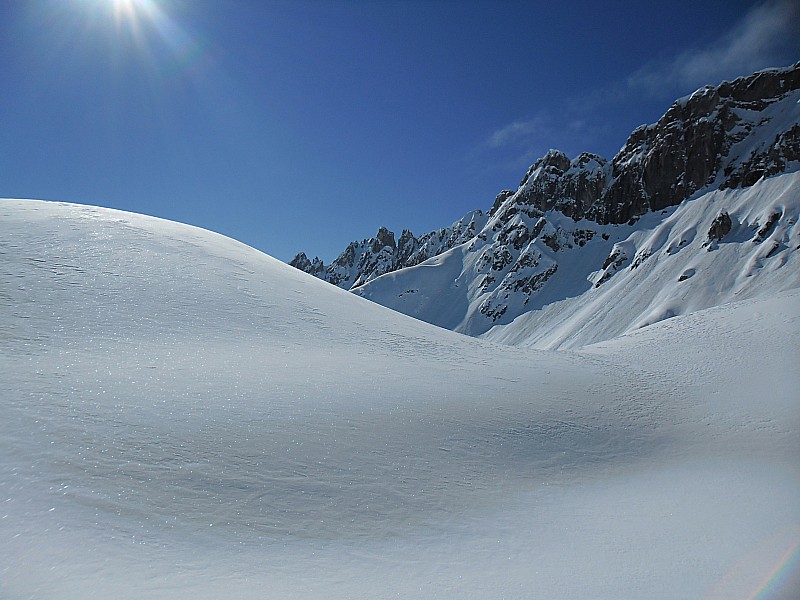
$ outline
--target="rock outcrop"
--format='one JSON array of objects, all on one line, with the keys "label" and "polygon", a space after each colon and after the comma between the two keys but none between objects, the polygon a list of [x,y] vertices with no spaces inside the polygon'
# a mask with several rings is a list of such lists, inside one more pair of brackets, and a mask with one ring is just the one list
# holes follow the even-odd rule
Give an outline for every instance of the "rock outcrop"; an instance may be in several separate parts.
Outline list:
[{"label": "rock outcrop", "polygon": [[727,212],[722,212],[713,220],[709,229],[707,236],[709,241],[720,241],[732,230],[732,220]]}]

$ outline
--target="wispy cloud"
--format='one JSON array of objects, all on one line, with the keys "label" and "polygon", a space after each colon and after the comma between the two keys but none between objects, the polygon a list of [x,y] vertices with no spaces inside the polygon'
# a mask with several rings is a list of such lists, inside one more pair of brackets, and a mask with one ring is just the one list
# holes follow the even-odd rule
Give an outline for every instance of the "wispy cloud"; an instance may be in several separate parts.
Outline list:
[{"label": "wispy cloud", "polygon": [[704,84],[714,84],[770,66],[786,66],[780,63],[781,59],[798,48],[798,33],[800,29],[800,4],[795,0],[771,0],[750,10],[733,29],[708,45],[682,53],[668,61],[650,63],[628,77],[626,87],[631,91],[645,91],[655,95],[678,88],[688,92]]},{"label": "wispy cloud", "polygon": [[503,126],[491,132],[482,145],[484,149],[505,149],[537,147],[545,151],[551,148],[551,144],[558,133],[558,138],[573,140],[583,135],[588,127],[587,120],[574,115],[574,110],[566,106],[562,106],[557,115],[545,110],[540,110],[533,116],[518,120]]},{"label": "wispy cloud", "polygon": [[543,155],[551,148],[557,148],[568,153],[576,153],[586,149],[586,143],[601,127],[591,123],[567,106],[561,106],[556,113],[546,110],[540,110],[535,113],[502,126],[493,131],[476,147],[468,154],[467,159],[489,170],[498,169],[515,173],[528,167],[535,160]]},{"label": "wispy cloud", "polygon": [[541,135],[544,128],[544,119],[540,117],[536,117],[525,120],[517,120],[492,132],[486,141],[486,145],[492,148],[496,148],[523,143],[528,143],[531,139]]}]

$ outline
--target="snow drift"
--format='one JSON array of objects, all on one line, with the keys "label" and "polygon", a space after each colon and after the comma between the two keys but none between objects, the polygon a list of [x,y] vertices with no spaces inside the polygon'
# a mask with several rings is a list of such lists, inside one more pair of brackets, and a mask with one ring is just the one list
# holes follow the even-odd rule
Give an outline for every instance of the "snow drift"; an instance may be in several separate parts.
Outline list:
[{"label": "snow drift", "polygon": [[[0,590],[4,598],[286,598],[505,598],[514,597],[673,598],[747,598],[766,590],[776,598],[794,598],[800,576],[788,566],[800,540],[800,472],[798,466],[797,350],[800,340],[800,297],[795,290],[666,321],[579,352],[552,352],[508,347],[435,328],[342,291],[228,238],[187,226],[109,209],[7,199],[0,202],[0,400]],[[766,580],[782,566],[785,577]]]}]

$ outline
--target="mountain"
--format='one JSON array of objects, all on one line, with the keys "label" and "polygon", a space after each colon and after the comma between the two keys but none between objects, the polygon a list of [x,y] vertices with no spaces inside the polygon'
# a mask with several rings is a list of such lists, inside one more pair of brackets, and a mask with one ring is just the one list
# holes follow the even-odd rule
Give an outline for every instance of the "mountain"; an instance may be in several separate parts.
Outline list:
[{"label": "mountain", "polygon": [[[800,583],[796,562],[800,489],[798,473],[800,305],[798,289],[696,312],[576,351],[558,352],[511,347],[433,327],[324,283],[232,239],[194,227],[110,209],[35,201],[0,201],[0,597],[54,600],[95,599],[338,598],[487,599],[538,596],[545,598],[711,598],[796,598]],[[739,228],[731,211],[731,231],[706,255],[718,255]],[[714,233],[728,230],[727,219],[718,220]],[[765,238],[777,240],[780,218]]]},{"label": "mountain", "polygon": [[449,227],[434,231],[417,238],[409,230],[403,230],[399,239],[395,241],[394,233],[381,226],[375,237],[352,243],[327,268],[317,256],[312,261],[302,252],[295,256],[289,264],[294,267],[313,275],[344,289],[354,289],[382,275],[405,267],[414,266],[455,246],[472,239],[486,223],[486,218],[479,209],[466,215]]},{"label": "mountain", "polygon": [[[607,339],[658,320],[742,298],[800,286],[799,240],[800,190],[797,175],[800,162],[800,63],[787,68],[766,70],[714,87],[707,86],[675,102],[657,123],[636,129],[613,160],[584,152],[573,159],[554,149],[532,165],[516,190],[501,191],[488,212],[474,211],[447,228],[418,237],[405,230],[398,244],[385,228],[374,238],[351,244],[329,267],[300,253],[291,264],[320,278],[396,310],[455,331],[511,343],[543,347],[578,346]],[[630,295],[637,285],[647,293]]]}]

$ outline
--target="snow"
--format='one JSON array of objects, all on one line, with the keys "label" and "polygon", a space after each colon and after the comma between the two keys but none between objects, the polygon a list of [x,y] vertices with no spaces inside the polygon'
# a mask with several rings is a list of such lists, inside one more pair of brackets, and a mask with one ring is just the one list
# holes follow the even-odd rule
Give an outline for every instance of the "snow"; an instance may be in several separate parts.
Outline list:
[{"label": "snow", "polygon": [[[600,225],[584,220],[575,222],[555,211],[545,213],[547,223],[538,236],[518,252],[535,258],[530,268],[493,269],[491,263],[509,246],[490,236],[507,235],[509,227],[493,234],[490,221],[485,241],[479,237],[415,266],[386,274],[353,291],[360,296],[435,325],[504,344],[550,349],[573,349],[612,338],[668,318],[739,300],[760,297],[800,287],[800,171],[763,179],[747,189],[702,190],[678,206],[644,215],[633,225]],[[721,242],[709,242],[708,230],[720,212],[729,212],[734,228]],[[530,296],[514,292],[526,275],[546,272],[556,264],[558,269]],[[488,303],[509,308],[496,322],[481,313]],[[583,245],[568,240],[575,232],[595,232]],[[555,253],[541,240],[546,235],[555,236],[561,249]],[[512,219],[525,220],[529,232],[536,222],[518,212]],[[763,237],[759,233],[775,215],[780,218]]]},{"label": "snow", "polygon": [[[598,242],[559,257],[560,269],[552,281],[547,303],[538,310],[521,315],[511,323],[494,327],[484,337],[498,342],[544,348],[575,348],[612,338],[667,318],[739,300],[770,296],[774,293],[800,287],[800,185],[800,171],[762,180],[750,188],[701,193],[672,209],[645,215],[634,228],[619,227],[616,234],[624,241]],[[591,264],[599,267],[615,249],[621,249],[629,260],[618,269],[610,264],[611,277],[595,289],[578,288],[575,281],[558,280],[565,275],[575,279],[583,276],[595,284],[602,275],[591,269]],[[722,211],[729,212],[735,227],[720,243],[709,243],[707,233],[713,220]],[[758,239],[758,232],[774,213],[780,213],[781,220],[763,241]],[[587,256],[594,247],[596,256]]]},{"label": "snow", "polygon": [[[771,598],[793,598],[800,587],[800,572],[763,587],[800,539],[798,352],[800,345],[800,291],[767,292],[777,278],[743,301],[682,316],[577,350],[556,352],[505,346],[439,329],[349,294],[230,239],[189,226],[103,208],[4,199],[0,204],[0,401],[0,595],[4,598],[554,598],[750,598],[765,590]],[[658,253],[690,228],[673,212],[668,232],[658,234]],[[703,242],[702,227],[691,244]]]}]

